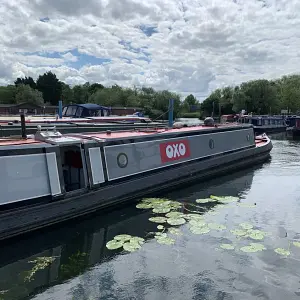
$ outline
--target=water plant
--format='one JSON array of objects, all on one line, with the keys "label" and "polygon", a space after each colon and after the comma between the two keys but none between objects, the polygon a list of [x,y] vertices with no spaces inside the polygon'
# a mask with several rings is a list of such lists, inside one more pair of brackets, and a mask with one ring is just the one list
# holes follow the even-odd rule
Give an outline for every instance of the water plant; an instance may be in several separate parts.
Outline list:
[{"label": "water plant", "polygon": [[288,256],[290,255],[290,251],[286,249],[282,248],[276,248],[274,251],[278,254],[284,256]]},{"label": "water plant", "polygon": [[114,237],[114,239],[108,242],[107,243],[106,245],[107,249],[112,250],[114,250],[122,248],[127,251],[130,252],[136,251],[137,250],[141,248],[145,241],[143,238],[126,234],[122,234]]},{"label": "water plant", "polygon": [[261,251],[266,250],[265,246],[261,244],[257,243],[250,243],[250,245],[242,247],[242,248],[239,249],[242,251],[248,253],[252,253]]}]

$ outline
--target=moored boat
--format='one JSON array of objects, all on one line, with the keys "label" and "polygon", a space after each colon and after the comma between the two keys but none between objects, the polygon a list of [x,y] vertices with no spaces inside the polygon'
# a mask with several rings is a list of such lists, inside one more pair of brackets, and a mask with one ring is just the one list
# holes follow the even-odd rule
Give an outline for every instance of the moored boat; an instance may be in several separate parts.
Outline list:
[{"label": "moored boat", "polygon": [[300,139],[300,116],[289,116],[286,120],[287,127],[286,129],[286,133],[287,139],[298,140]]},{"label": "moored boat", "polygon": [[255,137],[252,125],[225,125],[223,126],[199,126],[174,129],[77,134],[62,135],[53,128],[46,131],[38,130],[32,139],[0,139],[0,169],[1,177],[0,188],[2,193],[0,201],[1,218],[0,223],[0,240],[93,212],[99,209],[182,184],[217,176],[265,161],[269,156],[273,144],[267,136]]}]

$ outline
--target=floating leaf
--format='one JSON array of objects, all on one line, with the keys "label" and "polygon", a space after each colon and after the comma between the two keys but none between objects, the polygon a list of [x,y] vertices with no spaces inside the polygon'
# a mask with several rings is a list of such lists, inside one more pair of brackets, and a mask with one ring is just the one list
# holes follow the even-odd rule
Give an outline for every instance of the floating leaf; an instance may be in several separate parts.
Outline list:
[{"label": "floating leaf", "polygon": [[164,230],[165,227],[162,225],[158,225],[157,228],[159,230]]},{"label": "floating leaf", "polygon": [[118,249],[122,247],[123,247],[124,241],[110,240],[112,241],[107,242],[106,247],[108,248],[106,249],[113,250]]},{"label": "floating leaf", "polygon": [[182,213],[180,212],[170,212],[166,214],[166,217],[171,218],[180,218],[186,216]]},{"label": "floating leaf", "polygon": [[210,232],[210,229],[207,227],[196,227],[192,226],[191,228],[190,226],[190,231],[194,234],[206,234]]},{"label": "floating leaf", "polygon": [[245,246],[240,249],[240,250],[244,252],[251,253],[262,251],[266,249],[264,245],[257,243],[250,243],[250,245],[249,246]]},{"label": "floating leaf", "polygon": [[185,219],[183,218],[168,218],[167,221],[167,223],[173,226],[181,225],[186,223]]},{"label": "floating leaf", "polygon": [[132,243],[137,243],[141,245],[144,244],[145,240],[144,238],[136,237],[135,236],[133,237],[128,241]]},{"label": "floating leaf", "polygon": [[278,254],[284,256],[288,256],[290,255],[290,251],[283,248],[276,248],[274,251]]},{"label": "floating leaf", "polygon": [[207,226],[207,224],[204,220],[200,219],[199,220],[195,219],[193,219],[189,221],[189,224],[193,227],[200,227]]},{"label": "floating leaf", "polygon": [[167,218],[163,217],[152,217],[148,219],[150,220],[149,221],[156,223],[161,223],[161,224],[166,222]]},{"label": "floating leaf", "polygon": [[266,234],[265,232],[258,230],[248,230],[248,237],[249,237],[255,240],[260,240],[264,239],[264,238]]},{"label": "floating leaf", "polygon": [[165,203],[169,204],[172,202],[168,199],[162,198],[145,198],[141,201],[145,203],[157,204],[161,204]]},{"label": "floating leaf", "polygon": [[140,203],[136,205],[136,208],[141,209],[148,209],[152,208],[152,204],[150,203]]},{"label": "floating leaf", "polygon": [[249,223],[243,223],[239,224],[239,226],[246,230],[252,229],[253,227],[253,225]]},{"label": "floating leaf", "polygon": [[176,228],[169,228],[168,231],[170,234],[177,235],[182,235],[182,231],[181,233],[180,229]]},{"label": "floating leaf", "polygon": [[240,207],[250,208],[254,208],[257,206],[255,204],[245,203],[238,203],[237,205]]},{"label": "floating leaf", "polygon": [[140,249],[141,247],[141,245],[139,243],[135,242],[126,242],[125,244],[124,242],[123,249],[129,252],[133,252]]},{"label": "floating leaf", "polygon": [[180,202],[176,201],[170,201],[169,207],[172,209],[178,209],[182,207],[182,204]]},{"label": "floating leaf", "polygon": [[170,212],[171,209],[166,207],[161,207],[159,208],[154,208],[152,211],[155,213],[160,213],[164,214]]},{"label": "floating leaf", "polygon": [[122,235],[118,235],[114,237],[114,240],[121,241],[125,242],[126,241],[130,240],[132,237],[131,235],[125,234],[120,234]]},{"label": "floating leaf", "polygon": [[239,199],[238,197],[226,196],[217,196],[211,195],[210,198],[217,201],[224,203],[229,203],[238,201]]},{"label": "floating leaf", "polygon": [[167,237],[167,234],[165,233],[158,232],[156,233],[155,234],[155,238],[163,237]]},{"label": "floating leaf", "polygon": [[200,204],[209,203],[214,202],[218,201],[217,200],[210,198],[206,198],[204,199],[196,199],[195,201]]},{"label": "floating leaf", "polygon": [[299,247],[300,247],[300,242],[298,242],[294,241],[293,244],[294,246]]},{"label": "floating leaf", "polygon": [[227,250],[234,250],[234,246],[231,244],[222,244],[221,243],[220,248]]},{"label": "floating leaf", "polygon": [[202,220],[204,219],[202,215],[198,214],[187,214],[183,216],[187,219],[194,220]]},{"label": "floating leaf", "polygon": [[166,237],[165,236],[157,238],[157,242],[161,244],[167,245],[171,245],[175,243],[175,240],[169,237]]},{"label": "floating leaf", "polygon": [[210,229],[217,230],[221,231],[226,229],[226,226],[225,225],[213,223],[209,223],[208,226]]},{"label": "floating leaf", "polygon": [[246,230],[236,229],[234,230],[230,230],[230,232],[236,236],[245,236],[247,235],[247,231]]}]

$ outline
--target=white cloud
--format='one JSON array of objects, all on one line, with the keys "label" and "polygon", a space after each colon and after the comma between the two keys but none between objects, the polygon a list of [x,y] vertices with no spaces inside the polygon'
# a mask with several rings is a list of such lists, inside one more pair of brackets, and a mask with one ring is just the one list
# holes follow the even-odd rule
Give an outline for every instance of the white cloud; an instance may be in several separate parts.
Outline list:
[{"label": "white cloud", "polygon": [[[49,70],[55,72],[60,79],[72,84],[97,81],[103,84],[136,85],[150,85],[158,89],[168,89],[184,94],[193,93],[199,96],[207,95],[212,89],[224,85],[234,85],[246,80],[258,78],[274,78],[289,73],[298,72],[300,40],[300,17],[298,13],[300,6],[299,0],[266,0],[262,1],[238,0],[154,0],[150,1],[142,0],[87,0],[83,1],[77,0],[2,0],[0,4],[0,45],[1,49],[0,62],[0,84],[12,83],[17,76],[31,76],[35,78],[40,74]],[[88,56],[95,57],[90,60],[85,60]],[[77,53],[72,51],[77,48]]]}]

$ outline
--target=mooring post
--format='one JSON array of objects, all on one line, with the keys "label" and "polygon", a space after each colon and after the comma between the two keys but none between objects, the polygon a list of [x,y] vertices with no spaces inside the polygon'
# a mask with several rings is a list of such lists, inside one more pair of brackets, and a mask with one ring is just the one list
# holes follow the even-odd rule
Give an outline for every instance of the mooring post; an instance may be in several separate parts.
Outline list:
[{"label": "mooring post", "polygon": [[62,119],[62,100],[59,100],[58,114],[60,119]]},{"label": "mooring post", "polygon": [[168,117],[169,115],[168,122],[168,127],[171,128],[173,127],[173,117],[174,103],[174,99],[169,99],[169,113]]},{"label": "mooring post", "polygon": [[22,137],[23,139],[27,139],[26,130],[25,117],[24,113],[21,113],[20,117],[21,119],[21,129]]}]

